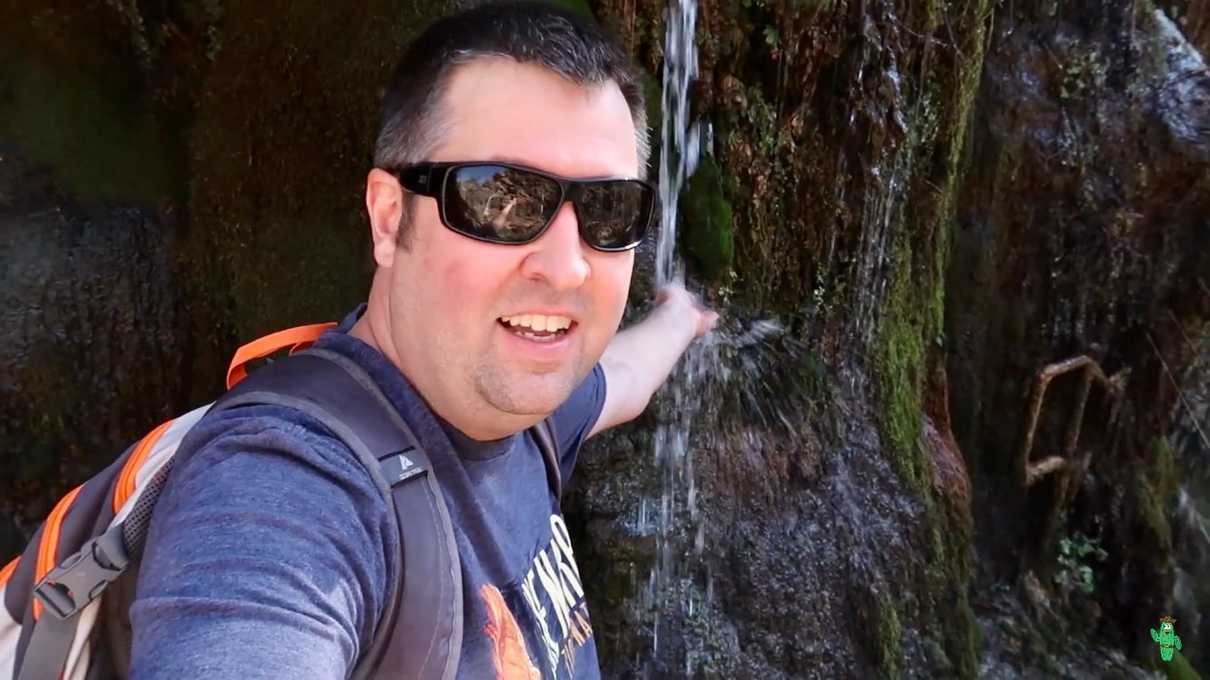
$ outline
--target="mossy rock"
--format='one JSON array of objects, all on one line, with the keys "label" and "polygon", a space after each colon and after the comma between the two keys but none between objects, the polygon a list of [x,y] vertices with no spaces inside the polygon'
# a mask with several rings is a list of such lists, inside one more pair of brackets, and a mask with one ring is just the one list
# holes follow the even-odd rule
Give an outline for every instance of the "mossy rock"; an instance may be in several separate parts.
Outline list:
[{"label": "mossy rock", "polygon": [[582,14],[595,20],[595,17],[587,0],[546,0],[551,4],[564,9]]},{"label": "mossy rock", "polygon": [[1168,517],[1167,506],[1178,490],[1177,479],[1171,451],[1166,441],[1162,438],[1158,438],[1153,446],[1154,456],[1151,464],[1140,469],[1139,482],[1137,487],[1139,495],[1139,514],[1160,549],[1159,558],[1165,559],[1171,554],[1172,532]]},{"label": "mossy rock", "polygon": [[651,151],[648,164],[648,177],[659,175],[655,170],[658,166],[661,148],[662,120],[663,116],[662,103],[663,92],[660,80],[645,69],[641,69],[641,83],[644,92],[645,104]]},{"label": "mossy rock", "polygon": [[1180,652],[1176,651],[1170,663],[1161,663],[1166,676],[1170,680],[1201,680],[1201,676]]},{"label": "mossy rock", "polygon": [[730,267],[734,256],[732,227],[733,217],[731,203],[725,198],[720,171],[711,158],[707,157],[702,159],[682,198],[683,212],[680,228],[682,243],[704,278],[717,282]]},{"label": "mossy rock", "polygon": [[898,677],[899,671],[898,661],[902,654],[902,626],[897,612],[893,603],[889,597],[879,597],[875,622],[875,632],[877,636],[877,647],[876,651],[878,664],[883,677],[891,678]]},{"label": "mossy rock", "polygon": [[125,201],[154,204],[168,193],[180,171],[170,164],[164,141],[137,89],[117,76],[83,73],[73,67],[42,61],[35,56],[0,49],[0,138],[13,143],[33,162],[50,168],[73,196],[86,202]]}]

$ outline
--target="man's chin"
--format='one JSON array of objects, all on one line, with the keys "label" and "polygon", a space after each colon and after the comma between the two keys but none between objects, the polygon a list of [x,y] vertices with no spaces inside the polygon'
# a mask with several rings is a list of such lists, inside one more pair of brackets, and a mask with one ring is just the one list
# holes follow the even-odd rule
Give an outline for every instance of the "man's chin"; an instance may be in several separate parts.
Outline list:
[{"label": "man's chin", "polygon": [[575,386],[567,374],[553,374],[518,376],[502,385],[483,386],[482,394],[489,403],[501,412],[516,416],[544,418],[562,405],[570,395]]}]

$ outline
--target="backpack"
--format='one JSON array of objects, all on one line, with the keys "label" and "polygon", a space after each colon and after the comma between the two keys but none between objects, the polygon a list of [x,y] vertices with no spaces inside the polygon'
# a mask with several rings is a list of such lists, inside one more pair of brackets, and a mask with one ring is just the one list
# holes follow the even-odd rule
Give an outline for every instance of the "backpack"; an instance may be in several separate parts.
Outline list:
[{"label": "backpack", "polygon": [[[310,346],[332,323],[291,328],[247,344],[236,353],[227,372],[228,391],[215,401],[162,424],[131,446],[108,467],[59,500],[22,554],[0,570],[0,675],[15,680],[79,680],[126,675],[129,665],[130,635],[127,611],[133,597],[139,562],[152,514],[182,439],[208,412],[254,404],[276,404],[300,410],[319,421],[353,451],[392,508],[403,554],[389,584],[385,609],[373,639],[359,657],[350,677],[359,680],[376,677],[382,667],[393,677],[449,680],[456,675],[462,637],[461,571],[451,520],[430,462],[420,443],[369,376],[346,356]],[[549,417],[530,430],[543,455],[551,488],[561,498],[561,481],[553,421]],[[247,375],[247,364],[289,347],[290,354]]]}]

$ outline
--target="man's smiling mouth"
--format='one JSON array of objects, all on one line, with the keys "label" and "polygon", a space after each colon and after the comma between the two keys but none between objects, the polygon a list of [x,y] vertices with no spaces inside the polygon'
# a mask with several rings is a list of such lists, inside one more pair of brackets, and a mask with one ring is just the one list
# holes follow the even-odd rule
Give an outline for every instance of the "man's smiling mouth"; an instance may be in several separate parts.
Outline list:
[{"label": "man's smiling mouth", "polygon": [[567,316],[557,315],[527,314],[500,317],[497,322],[514,335],[538,342],[553,342],[573,331],[579,324]]}]

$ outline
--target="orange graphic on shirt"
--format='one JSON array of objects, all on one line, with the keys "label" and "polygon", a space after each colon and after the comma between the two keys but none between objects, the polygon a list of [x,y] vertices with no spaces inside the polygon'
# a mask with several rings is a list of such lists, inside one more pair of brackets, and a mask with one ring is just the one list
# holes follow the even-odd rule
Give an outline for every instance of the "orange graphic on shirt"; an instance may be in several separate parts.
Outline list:
[{"label": "orange graphic on shirt", "polygon": [[498,680],[540,680],[541,675],[529,656],[521,630],[499,591],[494,586],[487,584],[482,587],[480,593],[485,602],[488,613],[489,622],[485,627],[485,631],[494,644],[493,658]]}]

